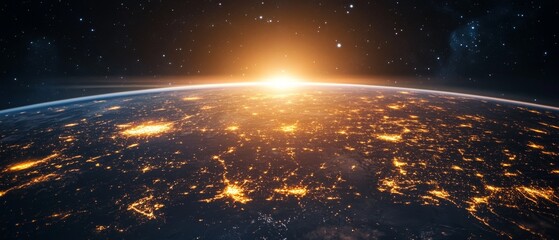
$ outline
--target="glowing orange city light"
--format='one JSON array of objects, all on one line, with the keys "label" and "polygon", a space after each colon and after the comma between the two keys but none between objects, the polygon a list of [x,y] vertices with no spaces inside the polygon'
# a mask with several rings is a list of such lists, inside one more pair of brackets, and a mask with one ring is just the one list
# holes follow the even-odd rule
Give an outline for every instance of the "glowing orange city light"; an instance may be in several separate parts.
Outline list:
[{"label": "glowing orange city light", "polygon": [[153,136],[161,134],[169,131],[172,130],[172,126],[173,124],[169,122],[161,122],[157,123],[153,122],[147,122],[122,131],[122,134],[128,136]]}]

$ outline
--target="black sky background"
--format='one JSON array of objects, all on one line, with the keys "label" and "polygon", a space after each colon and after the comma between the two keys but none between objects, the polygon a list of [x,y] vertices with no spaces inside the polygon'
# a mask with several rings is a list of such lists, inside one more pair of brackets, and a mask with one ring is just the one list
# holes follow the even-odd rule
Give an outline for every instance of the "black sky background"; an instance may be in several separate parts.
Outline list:
[{"label": "black sky background", "polygon": [[[389,81],[393,85],[478,92],[559,106],[559,4],[554,1],[474,1],[470,0],[452,1],[421,0],[415,1],[165,1],[161,0],[119,1],[34,1],[3,1],[0,5],[0,109],[72,97],[134,89],[142,86],[186,84],[185,79],[215,76],[224,76],[241,81],[249,76],[273,74],[283,70],[292,73],[316,76],[351,76],[407,79],[403,81]],[[106,85],[121,86],[107,89]]]}]

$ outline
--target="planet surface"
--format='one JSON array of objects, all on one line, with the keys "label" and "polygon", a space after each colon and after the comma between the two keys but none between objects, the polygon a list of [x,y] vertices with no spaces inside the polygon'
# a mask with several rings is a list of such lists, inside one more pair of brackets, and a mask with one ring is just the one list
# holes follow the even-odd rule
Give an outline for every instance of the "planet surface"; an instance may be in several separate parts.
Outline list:
[{"label": "planet surface", "polygon": [[559,236],[559,111],[554,108],[488,98],[441,92],[397,88],[328,84],[307,84],[285,89],[275,89],[259,84],[232,84],[134,92],[75,99],[0,112],[0,238],[5,239],[478,239],[550,239]]}]

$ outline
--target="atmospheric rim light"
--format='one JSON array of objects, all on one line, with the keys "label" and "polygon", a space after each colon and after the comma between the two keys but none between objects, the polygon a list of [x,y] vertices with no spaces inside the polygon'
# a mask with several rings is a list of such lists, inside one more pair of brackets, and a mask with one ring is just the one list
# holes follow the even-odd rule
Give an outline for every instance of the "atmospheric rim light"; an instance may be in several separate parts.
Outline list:
[{"label": "atmospheric rim light", "polygon": [[[53,105],[60,105],[80,101],[99,100],[99,99],[152,93],[188,90],[197,90],[224,87],[248,87],[261,86],[267,84],[266,80],[259,82],[246,82],[224,83],[214,83],[190,85],[167,87],[162,87],[139,90],[124,91],[120,92],[102,94],[58,100],[28,105],[0,110],[0,114],[8,114],[16,112],[24,113],[31,110],[42,107],[49,107]],[[539,108],[555,111],[559,111],[559,107],[528,102],[517,100],[465,93],[439,90],[395,86],[375,85],[353,83],[317,82],[301,82],[297,85],[310,86],[337,87],[355,87],[373,89],[411,91],[423,93],[445,94],[448,95],[472,98],[506,103]]]}]

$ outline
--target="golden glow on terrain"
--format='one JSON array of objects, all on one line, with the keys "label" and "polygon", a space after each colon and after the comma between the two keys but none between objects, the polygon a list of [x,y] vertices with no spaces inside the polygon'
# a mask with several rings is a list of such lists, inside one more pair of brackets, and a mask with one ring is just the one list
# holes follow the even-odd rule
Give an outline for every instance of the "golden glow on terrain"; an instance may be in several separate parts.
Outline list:
[{"label": "golden glow on terrain", "polygon": [[200,200],[203,202],[210,202],[221,199],[226,198],[230,199],[234,202],[239,202],[237,203],[245,204],[250,201],[253,200],[247,196],[246,191],[241,185],[230,183],[226,183],[224,189],[218,194],[211,198]]},{"label": "golden glow on terrain", "polygon": [[544,149],[544,146],[534,143],[530,142],[527,146],[535,149]]},{"label": "golden glow on terrain", "polygon": [[186,101],[194,101],[202,99],[201,97],[184,97],[183,100]]},{"label": "golden glow on terrain", "polygon": [[30,168],[37,165],[41,163],[41,161],[27,161],[29,162],[25,162],[19,163],[9,168],[10,171],[18,171]]},{"label": "golden glow on terrain", "polygon": [[128,211],[129,210],[133,211],[147,218],[148,219],[156,219],[156,217],[155,212],[163,208],[164,206],[163,204],[155,202],[155,199],[153,195],[148,196],[140,199],[135,202],[131,203],[128,207]]},{"label": "golden glow on terrain", "polygon": [[293,125],[285,125],[280,128],[281,130],[282,131],[288,133],[292,133],[296,131],[297,129],[297,125],[295,124],[291,124]]},{"label": "golden glow on terrain", "polygon": [[24,189],[33,185],[49,181],[55,179],[56,179],[60,176],[51,172],[50,174],[40,175],[36,177],[35,177],[28,181],[12,187],[5,190],[0,190],[0,197],[4,196],[9,192],[20,189]]},{"label": "golden glow on terrain", "polygon": [[239,129],[239,126],[233,125],[231,126],[229,126],[225,129],[228,131],[235,131]]},{"label": "golden glow on terrain", "polygon": [[[249,182],[248,180],[245,180],[242,185],[237,182],[231,182],[227,175],[228,173],[227,164],[223,158],[219,155],[216,155],[211,158],[216,161],[220,164],[223,169],[222,178],[222,183],[225,185],[222,191],[211,198],[200,200],[206,202],[210,202],[221,199],[226,198],[233,200],[233,202],[237,202],[242,204],[246,204],[248,202],[253,200],[247,196],[247,190],[242,186]],[[223,154],[231,154],[235,152],[235,148],[231,147]]]},{"label": "golden glow on terrain", "polygon": [[439,198],[445,199],[449,199],[447,198],[450,197],[450,194],[447,192],[443,190],[431,190],[433,191],[429,191],[429,193]]},{"label": "golden glow on terrain", "polygon": [[304,197],[308,192],[308,191],[305,187],[299,186],[287,187],[289,186],[284,186],[283,188],[275,189],[274,188],[274,192],[285,195],[290,196],[300,197]]},{"label": "golden glow on terrain", "polygon": [[169,122],[146,122],[148,123],[143,123],[136,126],[134,126],[123,131],[122,132],[123,135],[130,136],[155,136],[171,131],[172,129],[173,124]]},{"label": "golden glow on terrain", "polygon": [[402,136],[401,135],[391,134],[381,134],[383,135],[378,135],[377,138],[378,139],[385,141],[392,142],[400,142],[402,140]]},{"label": "golden glow on terrain", "polygon": [[39,160],[34,160],[22,162],[15,164],[8,168],[9,171],[19,171],[31,168],[41,164],[43,164],[54,158],[58,156],[58,154],[53,154]]},{"label": "golden glow on terrain", "polygon": [[535,202],[536,204],[539,198],[544,199],[553,203],[557,204],[557,197],[554,193],[553,189],[540,189],[531,187],[521,186],[523,187],[518,187],[517,190],[525,197],[529,200]]},{"label": "golden glow on terrain", "polygon": [[231,198],[233,201],[238,202],[244,204],[252,200],[246,196],[245,191],[241,186],[233,184],[228,184],[224,190],[223,191],[222,196]]}]

